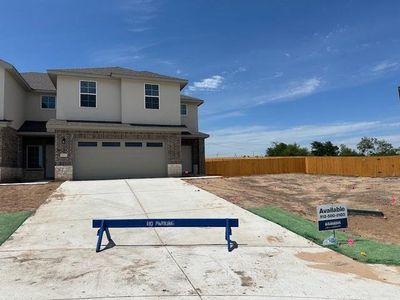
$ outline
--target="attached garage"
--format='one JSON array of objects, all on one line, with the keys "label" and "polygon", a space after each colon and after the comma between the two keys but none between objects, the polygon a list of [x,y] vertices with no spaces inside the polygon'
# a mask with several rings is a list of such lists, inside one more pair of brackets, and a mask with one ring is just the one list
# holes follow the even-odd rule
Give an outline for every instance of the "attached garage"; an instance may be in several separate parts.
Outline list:
[{"label": "attached garage", "polygon": [[163,141],[113,140],[79,140],[75,142],[74,148],[73,175],[76,180],[103,179],[138,178],[153,177],[163,177],[167,176],[167,155],[166,146]]}]

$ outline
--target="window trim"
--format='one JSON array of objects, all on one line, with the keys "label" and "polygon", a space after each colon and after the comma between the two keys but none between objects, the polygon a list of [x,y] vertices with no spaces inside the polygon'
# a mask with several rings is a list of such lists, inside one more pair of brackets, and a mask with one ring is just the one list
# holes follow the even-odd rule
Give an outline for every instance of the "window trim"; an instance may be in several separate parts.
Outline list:
[{"label": "window trim", "polygon": [[120,148],[121,146],[121,142],[119,141],[102,141],[101,144],[102,149],[103,147],[108,148]]},{"label": "window trim", "polygon": [[180,110],[181,116],[187,116],[188,114],[188,105],[184,103],[181,103],[181,107],[182,105],[185,106],[185,114],[182,114],[182,106]]},{"label": "window trim", "polygon": [[78,141],[77,143],[77,147],[98,147],[98,142],[96,141]]},{"label": "window trim", "polygon": [[146,148],[162,148],[164,147],[164,143],[163,142],[153,141],[147,141],[146,144]]},{"label": "window trim", "polygon": [[129,141],[125,141],[124,143],[124,147],[127,148],[143,148],[143,142]]},{"label": "window trim", "polygon": [[[44,168],[43,150],[43,145],[34,145],[30,144],[32,145],[26,145],[26,154],[25,169],[30,170],[43,170]],[[40,159],[39,157],[39,163],[41,159],[42,167],[35,168],[31,168],[29,167],[28,158],[28,148],[30,147],[37,147],[42,150],[39,150],[39,154],[42,154],[42,158]]]},{"label": "window trim", "polygon": [[[143,87],[144,89],[144,109],[147,110],[160,110],[161,108],[161,103],[160,99],[161,93],[161,88],[160,84],[156,83],[151,83],[145,82]],[[158,97],[158,109],[152,108],[146,108],[146,83],[148,85],[156,85],[158,86],[158,90],[159,94],[158,96],[153,96],[147,95],[149,97]]]},{"label": "window trim", "polygon": [[[97,102],[98,104],[98,85],[96,80],[79,80],[79,84],[78,91],[79,95],[78,99],[79,103],[79,107],[85,109],[93,109],[98,107]],[[95,95],[96,97],[96,102],[94,107],[82,106],[81,103],[81,96],[82,94],[87,95]],[[81,93],[81,82],[94,82],[96,85],[96,92],[95,94],[91,93]]]},{"label": "window trim", "polygon": [[[55,95],[44,94],[40,95],[40,109],[43,110],[56,110],[57,106],[57,102],[56,95]],[[53,108],[44,108],[42,105],[42,98],[44,97],[54,97],[55,101],[55,107]]]}]

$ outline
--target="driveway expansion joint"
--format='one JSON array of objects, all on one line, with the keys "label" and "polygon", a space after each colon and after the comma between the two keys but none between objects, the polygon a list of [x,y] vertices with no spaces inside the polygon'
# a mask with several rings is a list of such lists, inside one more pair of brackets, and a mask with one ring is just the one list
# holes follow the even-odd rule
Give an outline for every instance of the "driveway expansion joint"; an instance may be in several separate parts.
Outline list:
[{"label": "driveway expansion joint", "polygon": [[[202,298],[197,289],[184,271],[182,267],[180,266],[171,252],[166,246],[164,242],[161,238],[156,228],[153,228],[154,231],[156,235],[159,240],[163,245],[170,257],[181,272],[185,277],[187,281],[191,286],[193,290],[198,296],[201,300]],[[147,219],[149,219],[149,217],[142,204],[132,188],[126,180],[125,181],[132,193],[134,197],[140,206]]]}]

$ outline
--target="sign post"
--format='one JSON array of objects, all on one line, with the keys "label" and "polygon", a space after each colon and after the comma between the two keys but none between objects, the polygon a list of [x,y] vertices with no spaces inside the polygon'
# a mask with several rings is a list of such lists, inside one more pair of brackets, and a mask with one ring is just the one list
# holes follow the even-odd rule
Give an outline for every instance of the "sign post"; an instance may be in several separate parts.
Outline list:
[{"label": "sign post", "polygon": [[348,221],[347,206],[342,204],[328,204],[326,205],[321,205],[317,207],[317,215],[318,227],[319,231],[333,230],[333,235],[328,238],[324,240],[323,245],[336,245],[337,243],[335,229],[348,228]]}]

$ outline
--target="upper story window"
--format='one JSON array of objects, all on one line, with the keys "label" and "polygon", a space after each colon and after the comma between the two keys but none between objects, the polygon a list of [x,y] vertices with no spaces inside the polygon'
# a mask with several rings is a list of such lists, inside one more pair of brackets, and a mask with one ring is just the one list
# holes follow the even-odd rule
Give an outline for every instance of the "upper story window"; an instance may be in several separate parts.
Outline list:
[{"label": "upper story window", "polygon": [[96,102],[97,98],[97,83],[94,81],[80,81],[80,106],[83,107],[95,107],[97,106]]},{"label": "upper story window", "polygon": [[187,105],[185,104],[181,104],[181,115],[187,115]]},{"label": "upper story window", "polygon": [[149,84],[145,84],[145,108],[148,109],[159,109],[159,85]]},{"label": "upper story window", "polygon": [[56,107],[56,97],[54,96],[48,95],[44,95],[42,96],[41,97],[41,108],[44,109],[55,109]]}]

